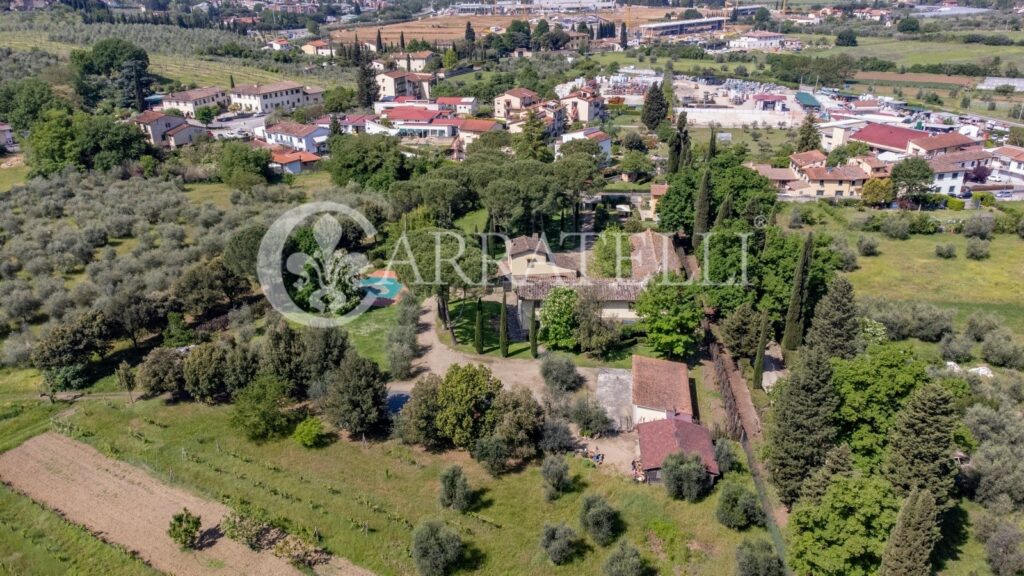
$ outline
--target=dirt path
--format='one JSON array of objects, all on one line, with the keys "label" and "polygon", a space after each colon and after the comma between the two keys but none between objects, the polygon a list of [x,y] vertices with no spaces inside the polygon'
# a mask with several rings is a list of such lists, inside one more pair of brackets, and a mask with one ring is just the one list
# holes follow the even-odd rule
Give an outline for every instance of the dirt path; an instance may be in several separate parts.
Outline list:
[{"label": "dirt path", "polygon": [[[58,511],[70,521],[85,527],[102,539],[118,544],[138,553],[141,558],[159,570],[179,576],[219,574],[226,575],[296,576],[302,573],[285,561],[267,552],[258,553],[221,535],[218,526],[228,509],[221,504],[203,499],[164,484],[135,467],[104,456],[90,446],[51,432],[33,438],[16,448],[0,455],[0,480],[36,501]],[[210,540],[201,550],[182,552],[166,533],[171,517],[185,507],[202,517],[204,537]],[[321,573],[342,576],[372,576],[372,574],[336,558]]]},{"label": "dirt path", "polygon": [[[418,336],[418,343],[423,353],[414,363],[414,372],[419,376],[429,372],[443,376],[450,366],[457,364],[477,363],[487,366],[506,388],[522,385],[528,388],[538,399],[543,395],[544,383],[540,371],[540,361],[532,359],[515,359],[492,356],[467,354],[451,348],[440,340],[435,328],[436,308],[436,299],[430,298],[425,302],[421,312]],[[578,368],[579,373],[584,377],[589,388],[596,391],[596,378],[597,370],[592,368]],[[411,390],[412,381],[393,382],[389,387],[392,393],[401,393]]]}]

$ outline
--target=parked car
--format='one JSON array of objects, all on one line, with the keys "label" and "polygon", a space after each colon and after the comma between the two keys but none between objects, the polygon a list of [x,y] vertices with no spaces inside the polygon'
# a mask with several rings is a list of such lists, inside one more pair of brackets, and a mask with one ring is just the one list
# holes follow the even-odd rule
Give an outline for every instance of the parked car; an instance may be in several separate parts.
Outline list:
[{"label": "parked car", "polygon": [[989,182],[993,182],[1000,183],[1004,181],[1003,176],[993,174],[988,176],[987,181]]}]

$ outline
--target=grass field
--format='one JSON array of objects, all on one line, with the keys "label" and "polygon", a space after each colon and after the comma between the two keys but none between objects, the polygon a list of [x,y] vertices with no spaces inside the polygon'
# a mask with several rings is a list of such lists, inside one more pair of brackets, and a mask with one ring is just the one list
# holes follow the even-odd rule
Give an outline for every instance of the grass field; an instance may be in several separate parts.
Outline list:
[{"label": "grass field", "polygon": [[0,169],[0,193],[10,190],[13,186],[24,183],[27,179],[29,171],[29,166],[22,165],[22,166]]},{"label": "grass field", "polygon": [[[408,549],[411,526],[426,518],[442,518],[462,534],[470,549],[468,568],[480,574],[598,574],[610,550],[598,548],[564,567],[552,567],[537,544],[543,524],[563,521],[576,528],[579,505],[584,494],[603,494],[622,515],[626,531],[621,538],[639,547],[661,574],[684,573],[727,576],[735,572],[734,550],[743,537],[763,535],[760,529],[742,533],[727,530],[714,520],[717,492],[697,505],[670,501],[659,487],[640,486],[625,477],[593,467],[581,459],[570,459],[578,490],[551,503],[545,502],[537,466],[493,479],[463,453],[429,454],[391,442],[369,443],[338,441],[320,450],[308,451],[289,439],[257,445],[245,440],[228,423],[229,407],[210,407],[191,403],[168,406],[157,400],[140,402],[132,406],[94,403],[81,408],[72,418],[85,440],[103,452],[146,468],[165,480],[211,497],[245,499],[301,526],[317,528],[327,548],[383,575],[413,573]],[[462,465],[481,498],[476,511],[463,515],[437,507],[438,474],[450,464]]]},{"label": "grass field", "polygon": [[[1004,64],[1011,62],[1024,67],[1024,46],[1002,46],[996,47],[979,44],[971,44],[901,40],[885,37],[872,37],[860,36],[858,40],[858,45],[854,47],[810,48],[804,51],[811,54],[833,54],[844,53],[856,57],[875,57],[896,62],[899,65],[911,66],[915,64],[979,63],[996,55],[1000,56]],[[810,40],[821,36],[795,34],[808,45]]]}]

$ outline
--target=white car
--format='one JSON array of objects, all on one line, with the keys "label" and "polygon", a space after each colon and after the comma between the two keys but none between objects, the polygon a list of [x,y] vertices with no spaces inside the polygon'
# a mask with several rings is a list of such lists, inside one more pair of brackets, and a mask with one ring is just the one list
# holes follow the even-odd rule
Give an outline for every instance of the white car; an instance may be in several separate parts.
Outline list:
[{"label": "white car", "polygon": [[987,179],[988,182],[993,182],[1000,183],[1004,180],[1002,176],[996,175],[989,175]]}]

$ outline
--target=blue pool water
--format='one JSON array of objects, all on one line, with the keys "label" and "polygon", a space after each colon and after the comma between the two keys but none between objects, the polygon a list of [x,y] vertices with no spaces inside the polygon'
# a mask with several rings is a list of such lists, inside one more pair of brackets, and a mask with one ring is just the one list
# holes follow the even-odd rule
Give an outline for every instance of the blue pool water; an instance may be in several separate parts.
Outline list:
[{"label": "blue pool water", "polygon": [[360,280],[360,287],[364,289],[369,293],[374,295],[377,300],[396,300],[403,287],[401,283],[395,278],[383,277],[373,277]]}]

